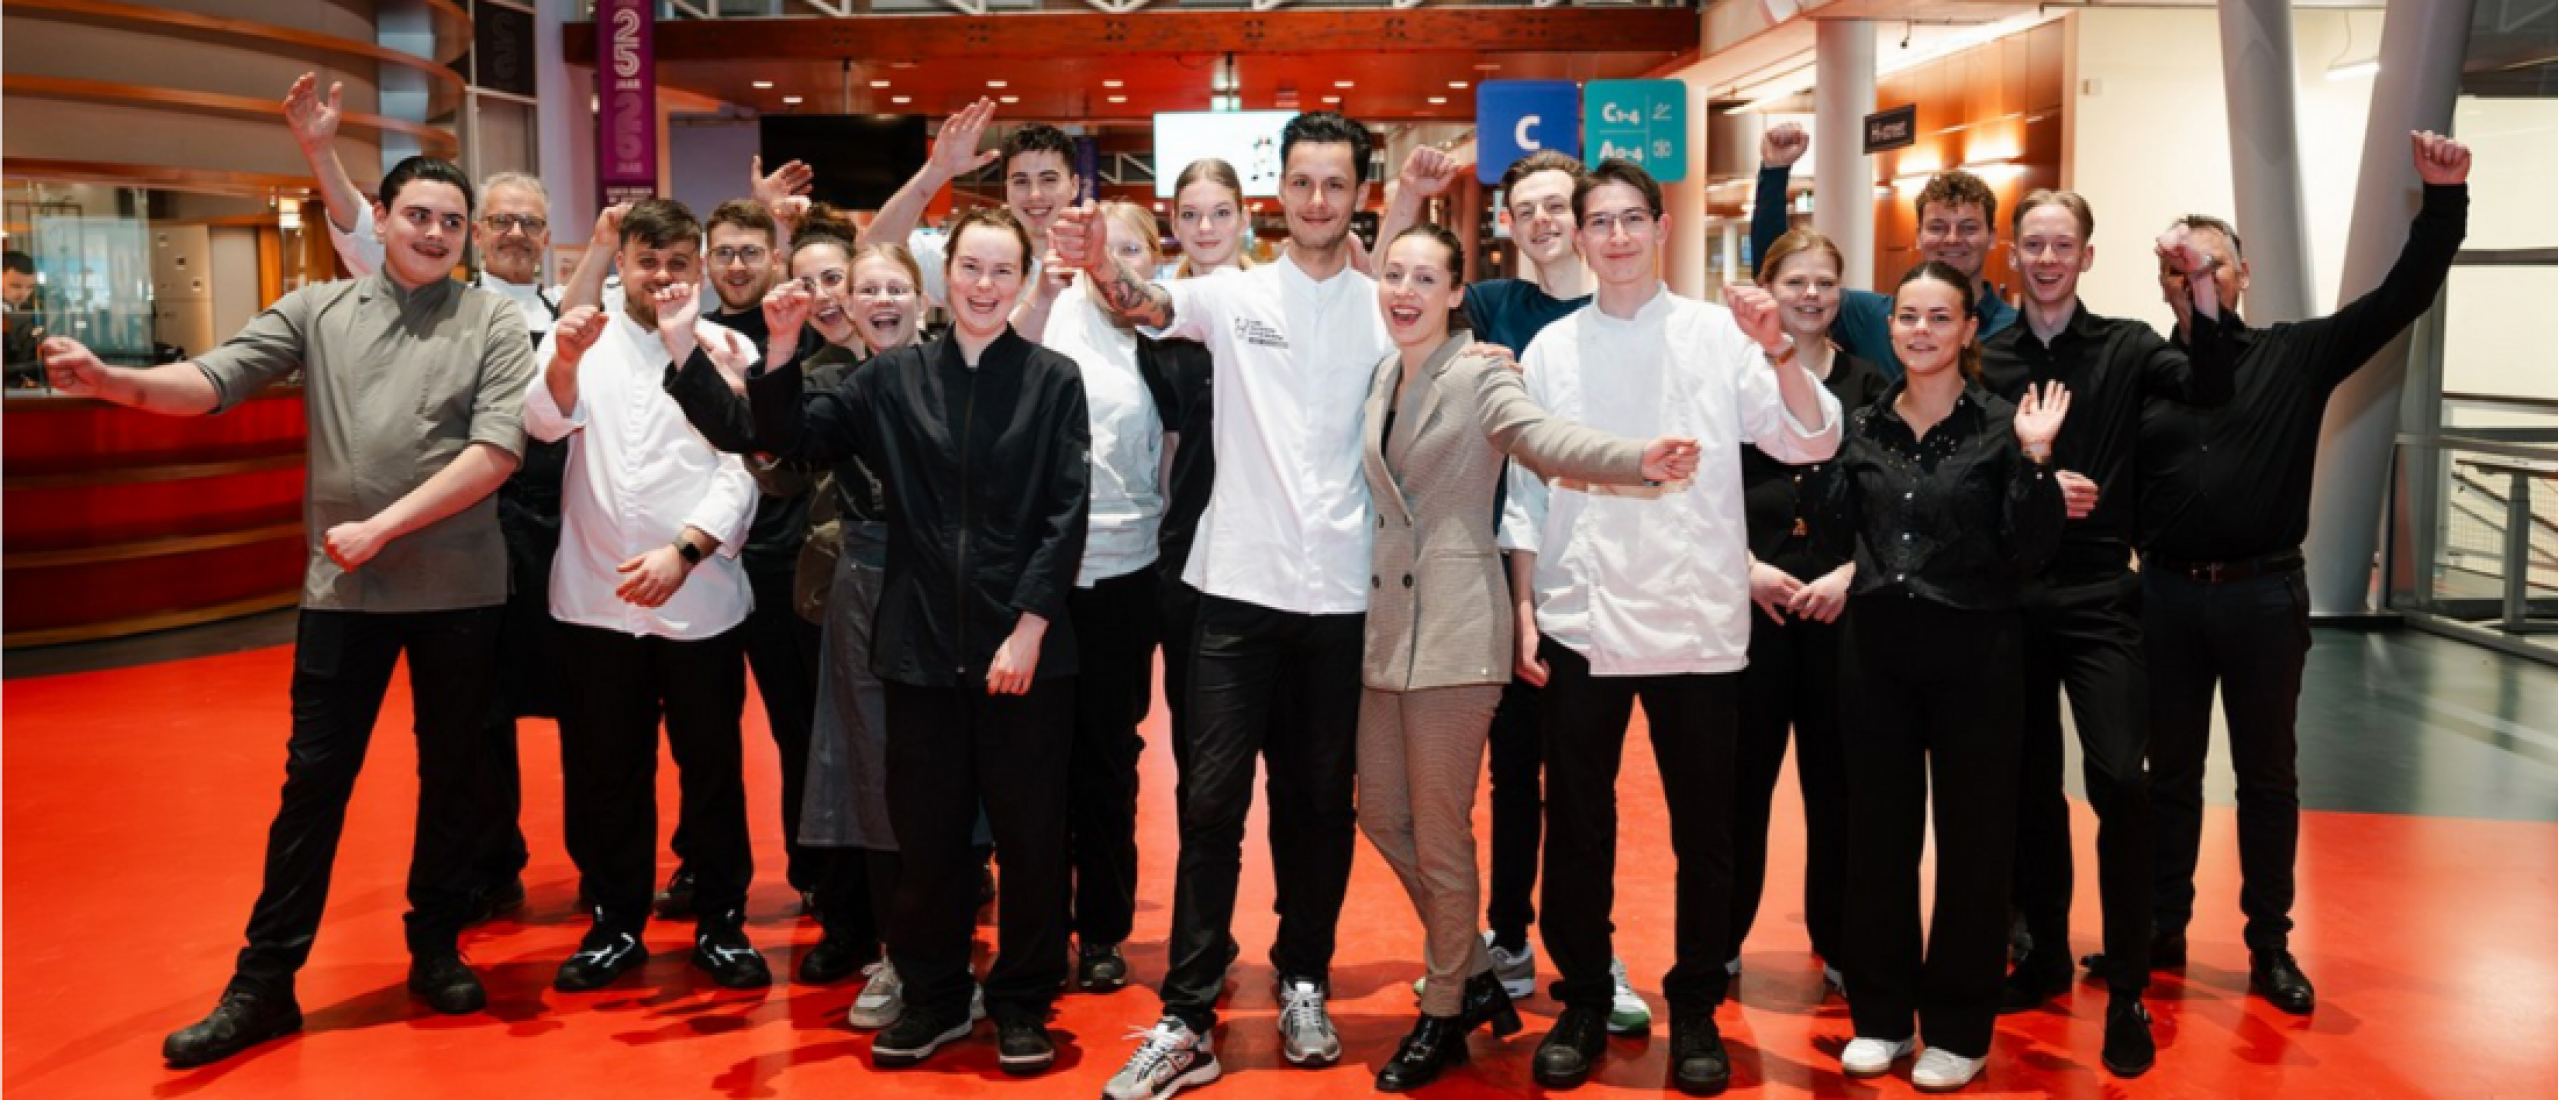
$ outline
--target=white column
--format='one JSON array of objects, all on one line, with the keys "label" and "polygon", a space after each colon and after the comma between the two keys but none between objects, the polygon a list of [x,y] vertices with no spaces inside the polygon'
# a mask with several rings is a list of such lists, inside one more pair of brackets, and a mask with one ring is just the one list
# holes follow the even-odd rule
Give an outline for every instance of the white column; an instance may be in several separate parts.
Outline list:
[{"label": "white column", "polygon": [[[1722,227],[1719,238],[1721,265],[1726,283],[1743,280],[1751,274],[1744,270],[1742,255],[1742,226],[1740,222],[1728,221]],[[1715,299],[1720,300],[1720,287],[1716,287]]]},{"label": "white column", "polygon": [[[564,59],[564,24],[587,16],[583,0],[540,0],[536,21],[536,59],[538,172],[550,197],[554,241],[563,246],[587,241],[597,214],[596,149],[594,117],[591,107],[593,91],[592,70],[573,68]],[[554,273],[565,279],[565,270]]]},{"label": "white column", "polygon": [[2237,226],[2246,243],[2251,275],[2243,315],[2258,325],[2303,320],[2310,312],[2313,300],[2296,120],[2292,10],[2290,0],[2222,0],[2219,11]]},{"label": "white column", "polygon": [[[2349,301],[2377,286],[2401,249],[2419,197],[2407,133],[2412,130],[2450,130],[2472,16],[2473,0],[2389,0],[2386,13],[2338,302]],[[2350,615],[2369,613],[2382,504],[2390,490],[2387,474],[2400,421],[2400,390],[2407,368],[2406,339],[2402,336],[2337,390],[2326,412],[2306,555],[2313,614]]]},{"label": "white column", "polygon": [[1863,118],[1876,107],[1874,25],[1866,20],[1816,20],[1816,69],[1814,147],[1818,176],[1815,187],[1814,227],[1838,245],[1846,260],[1842,286],[1872,287],[1875,217],[1870,162],[1863,151]]}]

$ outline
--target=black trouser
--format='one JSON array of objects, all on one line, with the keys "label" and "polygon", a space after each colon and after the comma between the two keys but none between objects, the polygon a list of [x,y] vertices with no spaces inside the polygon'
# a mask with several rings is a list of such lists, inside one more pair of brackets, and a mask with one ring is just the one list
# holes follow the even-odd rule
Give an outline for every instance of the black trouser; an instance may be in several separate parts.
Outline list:
[{"label": "black trouser", "polygon": [[[1900,595],[1857,597],[1850,606],[1840,658],[1848,788],[1848,883],[1857,903],[1843,919],[1846,953],[1842,960],[1856,1036],[1897,1041],[1912,1036],[1914,1015],[1928,1046],[1975,1059],[1987,1054],[2002,990],[2023,707],[2022,620],[2017,612],[1962,611]],[[1919,874],[1929,826],[1931,792],[1937,854],[1933,910],[1922,943]]]},{"label": "black trouser", "polygon": [[1165,697],[1169,713],[1170,739],[1176,767],[1176,811],[1186,797],[1191,716],[1188,692],[1196,645],[1196,634],[1201,593],[1179,579],[1179,564],[1167,562],[1158,587],[1161,616],[1159,622]]},{"label": "black trouser", "polygon": [[1137,731],[1150,705],[1158,607],[1153,569],[1145,568],[1069,592],[1067,607],[1078,649],[1068,807],[1068,861],[1071,878],[1070,927],[1085,947],[1115,946],[1127,939],[1133,922],[1138,866],[1136,835],[1139,760],[1144,744]]},{"label": "black trouser", "polygon": [[1834,964],[1840,957],[1847,855],[1841,836],[1846,824],[1845,758],[1840,725],[1840,625],[1793,618],[1781,624],[1753,612],[1748,667],[1742,674],[1733,821],[1734,879],[1729,958],[1738,958],[1755,921],[1764,891],[1773,796],[1792,732],[1804,816],[1805,858],[1803,902],[1812,951]]},{"label": "black trouser", "polygon": [[2309,638],[2305,575],[2295,568],[2288,572],[2210,585],[2167,570],[2145,573],[2144,634],[2151,678],[2153,802],[2158,832],[2156,926],[2162,932],[2182,932],[2192,916],[2203,813],[2202,794],[2215,686],[2220,694],[2236,776],[2237,820],[2246,944],[2258,952],[2288,948],[2299,828],[2296,716]]},{"label": "black trouser", "polygon": [[811,855],[821,856],[819,886],[815,889],[826,938],[846,940],[871,949],[885,942],[885,931],[892,921],[902,860],[898,851],[844,847],[832,848],[811,848]]},{"label": "black trouser", "polygon": [[1280,920],[1270,960],[1282,978],[1327,982],[1356,843],[1355,776],[1357,715],[1361,692],[1364,614],[1293,614],[1211,595],[1201,600],[1189,697],[1194,735],[1185,780],[1169,969],[1161,991],[1165,1010],[1204,1034],[1212,1025],[1231,945],[1231,927],[1256,764],[1267,758],[1268,832]]},{"label": "black trouser", "polygon": [[929,687],[886,682],[888,806],[902,864],[887,938],[893,963],[904,982],[909,1010],[967,1011],[972,985],[970,964],[981,861],[972,839],[981,803],[994,833],[1002,877],[997,903],[999,949],[984,982],[988,1009],[1000,1020],[1043,1021],[1067,977],[1065,841],[1074,677],[1037,679],[1025,695],[989,695],[982,681],[959,687]]},{"label": "black trouser", "polygon": [[398,614],[303,610],[298,620],[291,691],[292,721],[281,801],[269,830],[261,890],[250,915],[233,983],[272,994],[290,995],[319,930],[348,804],[395,667],[404,650],[408,658],[420,789],[407,887],[406,943],[414,956],[451,952],[472,898],[471,863],[477,806],[473,786],[482,729],[493,690],[500,608]]},{"label": "black trouser", "polygon": [[1738,673],[1599,677],[1592,674],[1588,660],[1547,636],[1539,650],[1551,673],[1541,696],[1548,798],[1543,897],[1543,938],[1560,977],[1549,992],[1565,1005],[1605,1009],[1612,999],[1612,912],[1617,846],[1616,787],[1633,703],[1643,704],[1669,817],[1674,856],[1676,964],[1664,980],[1664,995],[1678,1012],[1710,1011],[1724,999],[1733,871],[1730,802],[1732,798],[1739,687]]},{"label": "black trouser", "polygon": [[1537,913],[1533,901],[1544,822],[1543,773],[1543,737],[1539,721],[1539,688],[1515,678],[1505,687],[1488,729],[1491,834],[1486,922],[1496,942],[1513,949],[1523,944]]},{"label": "black trouser", "polygon": [[[744,651],[777,749],[781,776],[781,808],[787,880],[795,891],[816,891],[821,880],[816,859],[798,838],[815,706],[823,630],[796,613],[792,573],[749,572],[755,606],[744,626]],[[679,804],[677,824],[669,843],[682,865],[692,866],[692,789],[687,787]]]},{"label": "black trouser", "polygon": [[492,891],[515,880],[529,864],[529,849],[521,825],[521,767],[518,717],[527,716],[557,717],[564,692],[558,622],[550,616],[546,582],[537,587],[520,575],[502,615],[497,646],[499,664],[489,719],[482,729],[482,745],[476,779],[479,833],[475,846],[473,881],[477,891]]},{"label": "black trouser", "polygon": [[602,928],[637,934],[650,913],[657,817],[655,780],[660,720],[676,764],[690,831],[687,864],[695,874],[698,911],[717,915],[742,908],[753,872],[742,776],[741,720],[745,696],[744,631],[736,628],[709,639],[676,641],[566,623],[563,631],[572,682],[561,724],[566,842]]},{"label": "black trouser", "polygon": [[2082,753],[2088,799],[2100,822],[2097,841],[2107,983],[2116,991],[2135,992],[2146,987],[2156,871],[2152,813],[2145,765],[2150,701],[2141,641],[2139,577],[2127,571],[2097,579],[2049,577],[2027,586],[2024,611],[2025,703],[2017,850],[2014,872],[2015,898],[2040,954],[2055,951],[2066,966],[2073,872],[2069,814],[2064,788],[2065,757],[2059,695],[2065,688]]}]

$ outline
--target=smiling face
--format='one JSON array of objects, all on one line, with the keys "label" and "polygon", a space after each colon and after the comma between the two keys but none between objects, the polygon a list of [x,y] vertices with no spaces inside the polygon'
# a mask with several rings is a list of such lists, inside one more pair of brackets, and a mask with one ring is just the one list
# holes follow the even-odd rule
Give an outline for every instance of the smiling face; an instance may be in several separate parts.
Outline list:
[{"label": "smiling face", "polygon": [[654,327],[656,320],[654,297],[657,291],[672,285],[698,283],[702,276],[699,241],[690,237],[682,238],[664,246],[652,246],[636,235],[626,234],[617,261],[623,279],[626,308],[632,318],[645,326]]},{"label": "smiling face", "polygon": [[1837,316],[1841,299],[1839,288],[1840,275],[1836,261],[1823,248],[1809,248],[1786,257],[1779,265],[1768,288],[1779,306],[1779,321],[1785,331],[1799,342],[1823,337]]},{"label": "smiling face", "polygon": [[913,343],[919,331],[924,302],[920,288],[906,266],[885,255],[869,255],[852,264],[849,307],[856,330],[867,347],[875,353]]},{"label": "smiling face", "polygon": [[946,272],[954,327],[961,335],[990,340],[1005,329],[1024,280],[1027,264],[1019,238],[998,226],[976,225],[965,228],[950,250]]},{"label": "smiling face", "polygon": [[2080,276],[2093,266],[2094,247],[2086,241],[2075,213],[2060,203],[2043,203],[2024,213],[2018,221],[2016,240],[2011,244],[2011,262],[2021,277],[2025,297],[2031,303],[2053,310],[2064,308],[2075,298]]},{"label": "smiling face", "polygon": [[1906,372],[1914,378],[1928,378],[1947,370],[1959,369],[1963,350],[1972,341],[1978,322],[1965,307],[1962,290],[1935,278],[1921,277],[1902,284],[1895,296],[1890,328],[1894,348]]},{"label": "smiling face", "polygon": [[386,273],[403,286],[417,288],[450,276],[469,223],[469,205],[460,188],[440,181],[416,178],[401,186],[389,210],[376,208],[377,225],[385,248]]},{"label": "smiling face", "polygon": [[796,250],[791,261],[791,276],[810,291],[814,299],[809,322],[828,343],[840,346],[851,342],[856,335],[850,299],[852,279],[843,246],[830,242],[809,244]]},{"label": "smiling face", "polygon": [[1917,245],[1923,259],[1944,263],[1972,278],[1978,279],[1995,240],[1995,230],[1982,206],[1975,202],[1928,202],[1921,212]]},{"label": "smiling face", "polygon": [[1049,228],[1060,214],[1075,203],[1078,192],[1078,181],[1072,168],[1061,154],[1047,150],[1030,150],[1014,155],[1005,167],[1006,203],[1036,241],[1045,241]]},{"label": "smiling face", "polygon": [[1581,254],[1602,286],[1627,287],[1657,282],[1659,244],[1668,231],[1668,217],[1654,214],[1643,192],[1629,183],[1614,180],[1594,186],[1584,197],[1578,231]]},{"label": "smiling face", "polygon": [[1578,245],[1576,238],[1577,222],[1572,209],[1573,177],[1559,170],[1537,171],[1520,180],[1508,197],[1512,235],[1525,255],[1541,269],[1571,260]]},{"label": "smiling face", "polygon": [[1358,181],[1354,147],[1348,142],[1302,141],[1289,148],[1280,195],[1283,212],[1295,246],[1314,252],[1323,252],[1340,246],[1350,231],[1352,215],[1364,204],[1366,185]]},{"label": "smiling face", "polygon": [[1392,243],[1377,278],[1378,296],[1392,342],[1403,348],[1435,348],[1448,335],[1450,314],[1462,300],[1462,283],[1454,270],[1455,259],[1444,244],[1424,234],[1406,234]]},{"label": "smiling face", "polygon": [[1233,264],[1241,249],[1247,229],[1241,197],[1214,179],[1197,179],[1177,194],[1173,233],[1193,271],[1205,271]]},{"label": "smiling face", "polygon": [[539,193],[519,185],[502,183],[487,190],[473,236],[475,244],[488,274],[511,283],[530,284],[538,279],[540,261],[550,244],[546,202]]},{"label": "smiling face", "polygon": [[772,285],[772,235],[761,230],[725,223],[709,230],[709,276],[724,311],[732,314],[760,308],[762,300]]}]

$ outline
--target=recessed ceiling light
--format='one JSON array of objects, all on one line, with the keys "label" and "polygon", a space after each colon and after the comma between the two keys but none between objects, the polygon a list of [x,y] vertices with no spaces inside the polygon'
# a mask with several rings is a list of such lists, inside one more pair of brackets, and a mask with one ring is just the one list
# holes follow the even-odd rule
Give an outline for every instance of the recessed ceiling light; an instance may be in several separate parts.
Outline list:
[{"label": "recessed ceiling light", "polygon": [[1337,105],[1342,102],[1342,97],[1338,96],[1325,96],[1320,100],[1327,105]]},{"label": "recessed ceiling light", "polygon": [[756,80],[752,82],[752,87],[759,90],[768,90],[774,87],[774,82],[767,80]]},{"label": "recessed ceiling light", "polygon": [[1007,105],[1016,104],[1020,101],[1018,96],[1012,95],[1006,95],[999,98],[999,102]]},{"label": "recessed ceiling light", "polygon": [[1462,90],[1469,87],[1469,82],[1460,80],[1458,81],[1450,81],[1448,84],[1449,88],[1456,90]]},{"label": "recessed ceiling light", "polygon": [[1341,89],[1349,89],[1355,87],[1355,82],[1348,80],[1339,80],[1334,82],[1335,87]]},{"label": "recessed ceiling light", "polygon": [[1106,88],[1115,89],[1123,87],[1123,81],[1116,79],[1106,79],[1102,81],[1102,86]]},{"label": "recessed ceiling light", "polygon": [[905,105],[911,103],[911,97],[902,95],[891,97],[891,103],[898,105]]},{"label": "recessed ceiling light", "polygon": [[1128,97],[1124,95],[1113,95],[1107,97],[1108,102],[1114,104],[1123,104],[1127,102]]},{"label": "recessed ceiling light", "polygon": [[1428,97],[1427,102],[1433,105],[1443,105],[1447,103],[1447,98],[1443,96]]},{"label": "recessed ceiling light", "polygon": [[799,96],[784,96],[782,102],[786,105],[798,105],[803,102],[803,98]]},{"label": "recessed ceiling light", "polygon": [[986,86],[990,89],[1005,89],[1008,85],[1008,81],[999,79],[994,79],[986,81]]},{"label": "recessed ceiling light", "polygon": [[884,79],[874,79],[869,82],[870,87],[877,89],[884,89],[891,87],[891,81]]}]

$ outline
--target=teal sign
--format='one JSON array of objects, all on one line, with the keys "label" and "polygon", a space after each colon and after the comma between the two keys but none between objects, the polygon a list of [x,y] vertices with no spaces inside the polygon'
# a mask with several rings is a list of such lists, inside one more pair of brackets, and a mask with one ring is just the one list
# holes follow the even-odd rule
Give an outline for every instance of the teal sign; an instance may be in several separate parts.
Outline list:
[{"label": "teal sign", "polygon": [[1623,159],[1640,165],[1659,182],[1683,181],[1688,163],[1687,86],[1677,80],[1615,80],[1589,82],[1583,91],[1583,130],[1584,160],[1593,166],[1605,159]]}]

